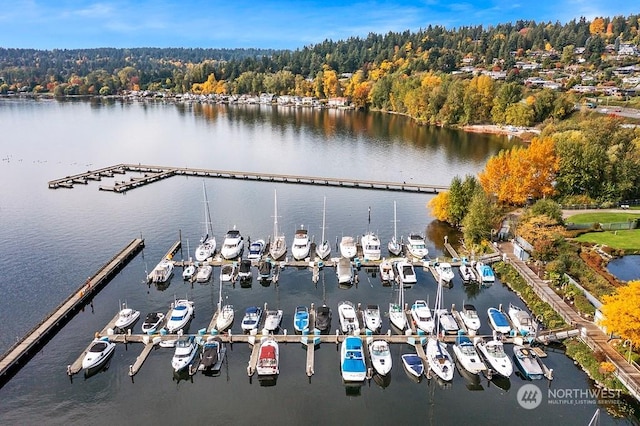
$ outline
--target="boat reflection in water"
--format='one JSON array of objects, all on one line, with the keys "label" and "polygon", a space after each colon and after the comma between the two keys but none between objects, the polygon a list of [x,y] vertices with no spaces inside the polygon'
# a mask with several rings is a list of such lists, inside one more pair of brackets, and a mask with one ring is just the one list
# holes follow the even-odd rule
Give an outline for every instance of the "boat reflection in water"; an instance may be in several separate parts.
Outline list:
[{"label": "boat reflection in water", "polygon": [[348,382],[350,383],[345,383],[345,395],[347,396],[354,397],[361,396],[361,392],[362,386],[364,382],[360,383],[354,382]]},{"label": "boat reflection in water", "polygon": [[504,391],[509,391],[511,384],[510,379],[499,374],[494,374],[492,378],[488,382],[489,386],[493,384]]},{"label": "boat reflection in water", "polygon": [[391,381],[391,372],[389,372],[389,373],[385,375],[381,375],[377,373],[374,373],[372,377],[373,381],[380,387],[384,389],[385,388],[386,388],[390,385]]},{"label": "boat reflection in water", "polygon": [[189,368],[186,368],[176,372],[174,369],[173,374],[173,380],[177,383],[179,383],[183,381],[187,381],[193,383],[193,377],[190,373]]},{"label": "boat reflection in water", "polygon": [[455,362],[456,368],[458,372],[464,379],[466,388],[471,391],[480,391],[485,389],[482,385],[481,376],[480,374],[473,374],[466,370],[460,363],[456,358]]}]

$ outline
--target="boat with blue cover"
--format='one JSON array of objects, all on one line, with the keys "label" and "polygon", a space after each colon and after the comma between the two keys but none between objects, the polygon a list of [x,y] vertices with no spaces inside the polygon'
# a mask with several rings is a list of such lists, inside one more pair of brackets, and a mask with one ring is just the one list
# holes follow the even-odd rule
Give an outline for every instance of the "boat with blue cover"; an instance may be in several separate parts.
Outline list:
[{"label": "boat with blue cover", "polygon": [[500,309],[494,307],[490,307],[487,312],[488,314],[490,324],[494,330],[500,333],[504,334],[508,334],[511,330],[511,325],[505,313]]},{"label": "boat with blue cover", "polygon": [[345,382],[363,382],[366,378],[366,374],[367,370],[364,358],[362,342],[359,336],[347,336],[341,346],[341,369],[342,377]]}]

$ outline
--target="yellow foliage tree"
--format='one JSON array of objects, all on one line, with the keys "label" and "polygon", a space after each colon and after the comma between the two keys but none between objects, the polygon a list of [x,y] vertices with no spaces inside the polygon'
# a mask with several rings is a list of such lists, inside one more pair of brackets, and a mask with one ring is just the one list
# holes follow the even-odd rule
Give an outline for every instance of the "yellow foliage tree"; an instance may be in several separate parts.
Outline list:
[{"label": "yellow foliage tree", "polygon": [[449,191],[442,191],[430,200],[427,204],[427,206],[430,210],[432,215],[438,220],[445,222],[449,222]]},{"label": "yellow foliage tree", "polygon": [[603,304],[601,308],[603,316],[599,324],[606,328],[608,333],[612,333],[619,336],[623,339],[631,340],[633,347],[640,343],[640,327],[637,326],[640,322],[640,280],[635,281],[631,281],[625,286],[617,288],[616,293],[603,297]]},{"label": "yellow foliage tree", "polygon": [[326,98],[336,97],[341,95],[341,89],[337,74],[334,70],[325,67],[325,70],[323,72],[323,82],[324,94]]},{"label": "yellow foliage tree", "polygon": [[604,32],[605,30],[605,23],[603,18],[594,18],[594,19],[590,24],[589,29],[591,34],[600,34]]}]

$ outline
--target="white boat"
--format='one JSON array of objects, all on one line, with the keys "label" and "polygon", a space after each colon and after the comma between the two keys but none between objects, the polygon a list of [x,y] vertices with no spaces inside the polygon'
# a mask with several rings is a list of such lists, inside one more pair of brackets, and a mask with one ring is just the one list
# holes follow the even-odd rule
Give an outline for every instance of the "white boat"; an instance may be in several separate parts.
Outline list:
[{"label": "white boat", "polygon": [[371,359],[371,363],[374,369],[378,374],[382,375],[386,375],[391,371],[392,365],[392,359],[390,350],[389,345],[385,340],[373,340],[368,346]]},{"label": "white boat", "polygon": [[195,264],[192,263],[184,267],[182,275],[184,281],[185,280],[189,281],[191,280],[196,276],[197,270],[198,269]]},{"label": "white boat", "polygon": [[395,327],[401,332],[403,332],[407,326],[407,320],[404,308],[404,285],[399,284],[398,294],[398,298],[397,302],[391,302],[389,305],[389,319],[391,324]]},{"label": "white boat", "polygon": [[356,310],[352,302],[348,301],[344,301],[339,303],[338,307],[338,311],[341,327],[341,331],[346,334],[359,333],[360,329],[359,321],[356,314]]},{"label": "white boat", "polygon": [[213,271],[213,266],[207,263],[203,263],[198,269],[196,275],[196,281],[200,283],[204,283],[209,281],[212,275]]},{"label": "white boat", "polygon": [[193,335],[188,337],[182,337],[178,339],[175,345],[175,351],[171,363],[175,372],[181,371],[190,365],[194,360],[198,352],[198,346]]},{"label": "white boat", "polygon": [[381,281],[384,283],[389,283],[395,279],[395,276],[391,262],[385,259],[383,259],[379,265],[379,270]]},{"label": "white boat", "polygon": [[481,372],[486,371],[487,368],[472,342],[466,335],[460,335],[456,337],[456,341],[453,347],[454,354],[460,365],[467,371],[472,374],[478,374]]},{"label": "white boat", "polygon": [[204,214],[204,228],[203,235],[200,240],[200,243],[196,249],[195,254],[196,260],[202,262],[208,259],[214,255],[216,247],[216,241],[213,235],[212,223],[211,220],[209,207],[204,180],[203,181]]},{"label": "white boat", "polygon": [[148,274],[147,278],[148,282],[156,284],[167,282],[173,274],[174,264],[170,259],[165,258],[158,263],[152,271]]},{"label": "white boat", "polygon": [[251,268],[252,264],[251,260],[247,259],[243,259],[240,263],[237,274],[240,279],[243,280],[248,280],[252,278],[252,273]]},{"label": "white boat", "polygon": [[160,328],[165,318],[165,314],[160,312],[148,313],[145,319],[141,326],[142,332],[146,334],[150,334],[159,331]]},{"label": "white boat", "polygon": [[513,345],[513,358],[522,375],[529,380],[539,380],[546,376],[542,363],[536,354],[530,348],[519,345]]},{"label": "white boat", "polygon": [[326,331],[330,328],[331,324],[332,314],[331,310],[328,306],[324,305],[316,309],[315,328],[322,332],[322,331]]},{"label": "white boat", "polygon": [[343,236],[339,244],[339,248],[340,250],[341,256],[350,260],[356,256],[357,252],[357,248],[355,240],[352,236]]},{"label": "white boat", "polygon": [[401,357],[404,366],[407,372],[412,376],[416,378],[420,379],[424,372],[424,365],[422,359],[416,354],[403,354]]},{"label": "white boat", "polygon": [[218,314],[215,327],[218,331],[222,332],[228,329],[233,323],[235,314],[233,305],[227,304],[220,307],[218,311]]},{"label": "white boat", "polygon": [[367,329],[374,333],[378,332],[381,329],[382,323],[379,306],[375,304],[370,304],[363,310],[363,318],[365,325]]},{"label": "white boat", "polygon": [[225,356],[226,352],[225,346],[219,337],[209,336],[202,346],[199,369],[206,373],[219,371]]},{"label": "white boat", "polygon": [[126,303],[123,303],[121,309],[118,313],[117,318],[114,324],[114,327],[119,330],[124,331],[129,327],[135,323],[138,319],[140,315],[140,311],[135,310],[127,307]]},{"label": "white boat", "polygon": [[247,258],[250,260],[257,260],[261,259],[262,255],[263,255],[266,244],[263,239],[257,239],[259,240],[252,241],[249,246]]},{"label": "white boat", "polygon": [[481,283],[487,283],[489,284],[495,282],[495,276],[491,266],[485,264],[479,261],[480,262],[476,262],[475,267],[477,273],[480,279]]},{"label": "white boat", "polygon": [[348,382],[363,382],[366,378],[367,370],[364,357],[361,338],[357,336],[347,336],[341,344],[341,370],[343,381]]},{"label": "white boat", "polygon": [[529,313],[522,309],[510,303],[508,310],[508,315],[512,322],[517,333],[518,333],[524,336],[534,336],[536,332],[537,325]]},{"label": "white boat", "polygon": [[308,234],[308,231],[301,226],[301,228],[296,230],[293,241],[291,252],[292,255],[295,260],[303,260],[309,256],[310,248],[311,245]]},{"label": "white boat", "polygon": [[279,233],[278,226],[277,199],[277,194],[274,189],[274,229],[272,239],[269,245],[269,254],[273,260],[277,260],[284,256],[287,249],[285,237],[284,235]]},{"label": "white boat", "polygon": [[472,331],[476,331],[480,328],[481,324],[480,318],[474,305],[470,304],[463,304],[463,309],[459,313],[462,320],[467,329]]},{"label": "white boat", "polygon": [[269,332],[273,332],[277,330],[280,326],[283,314],[283,310],[267,310],[265,314],[265,318],[264,329]]},{"label": "white boat", "polygon": [[417,279],[413,265],[410,261],[406,260],[401,260],[394,263],[395,271],[396,278],[398,282],[404,286],[410,286],[416,283]]},{"label": "white boat", "polygon": [[402,252],[402,245],[397,239],[397,226],[396,207],[396,203],[394,200],[394,235],[388,243],[387,247],[390,255],[397,256]]},{"label": "white boat", "polygon": [[193,316],[194,310],[194,306],[193,302],[185,299],[181,299],[175,301],[169,314],[169,318],[165,327],[169,333],[175,333],[185,327],[189,322]]},{"label": "white boat", "polygon": [[438,321],[441,333],[450,334],[457,334],[460,328],[460,327],[452,313],[446,309],[440,309],[436,311],[435,310],[434,314]]},{"label": "white boat", "polygon": [[428,250],[424,239],[421,235],[414,233],[408,236],[407,241],[407,249],[410,255],[416,258],[421,260],[425,258],[428,254]]},{"label": "white boat", "polygon": [[460,266],[458,270],[460,276],[463,281],[463,282],[468,283],[475,282],[476,280],[476,276],[475,274],[472,266],[465,262],[463,262]]},{"label": "white boat", "polygon": [[490,307],[487,311],[488,316],[491,327],[496,331],[503,334],[508,334],[511,330],[511,325],[508,320],[507,316],[500,308]]},{"label": "white boat", "polygon": [[423,331],[428,333],[432,333],[435,327],[435,322],[430,309],[427,304],[425,300],[416,300],[411,307],[411,315],[416,327]]},{"label": "white boat", "polygon": [[309,328],[309,312],[307,306],[296,306],[294,314],[294,327],[295,331],[300,332],[304,331],[304,330]]},{"label": "white boat", "polygon": [[454,273],[450,263],[446,262],[440,262],[435,265],[435,269],[437,273],[439,278],[442,282],[446,284],[451,283],[454,277]]},{"label": "white boat", "polygon": [[262,308],[255,306],[251,306],[246,309],[245,314],[242,320],[241,327],[244,332],[249,332],[250,330],[257,329],[259,325],[260,321],[262,317]]},{"label": "white boat", "polygon": [[318,245],[317,243],[315,248],[316,254],[320,259],[326,259],[330,255],[331,251],[331,246],[325,238],[325,229],[326,207],[326,195],[323,201],[323,213],[322,232],[321,241]]},{"label": "white boat", "polygon": [[454,363],[453,359],[446,348],[446,344],[440,341],[435,337],[429,337],[425,351],[430,369],[440,378],[445,381],[450,381],[453,379],[454,369]]},{"label": "white boat", "polygon": [[490,368],[497,373],[505,377],[510,377],[513,372],[513,367],[512,363],[504,350],[503,343],[494,337],[492,340],[487,341],[480,337],[476,337],[474,340],[474,344]]},{"label": "white boat", "polygon": [[220,277],[221,282],[230,282],[234,280],[236,275],[237,266],[235,262],[231,263],[226,263],[221,266]]},{"label": "white boat", "polygon": [[234,227],[231,231],[230,229],[225,236],[221,250],[221,254],[223,258],[228,260],[235,259],[241,256],[243,252],[244,248],[244,243],[243,238],[238,230]]},{"label": "white boat", "polygon": [[271,336],[266,336],[261,339],[257,364],[256,365],[256,371],[259,377],[271,376],[275,376],[279,374],[279,346],[275,339]]},{"label": "white boat", "polygon": [[109,341],[107,337],[98,339],[94,339],[82,360],[82,368],[86,370],[89,373],[98,369],[104,365],[114,352],[116,344]]},{"label": "white boat", "polygon": [[380,260],[381,256],[380,241],[377,235],[373,232],[369,232],[361,237],[361,244],[363,252],[363,257],[365,261],[375,261]]},{"label": "white boat", "polygon": [[352,285],[354,278],[354,269],[349,258],[341,257],[336,265],[336,273],[339,285]]}]

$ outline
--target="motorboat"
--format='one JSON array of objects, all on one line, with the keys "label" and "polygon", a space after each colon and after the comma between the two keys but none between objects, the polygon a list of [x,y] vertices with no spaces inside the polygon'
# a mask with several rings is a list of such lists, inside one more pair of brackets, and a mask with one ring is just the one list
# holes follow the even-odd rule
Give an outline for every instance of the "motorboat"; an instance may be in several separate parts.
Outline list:
[{"label": "motorboat", "polygon": [[349,258],[341,257],[336,265],[336,273],[338,280],[338,285],[352,285],[354,278],[354,269]]},{"label": "motorboat", "polygon": [[435,322],[430,309],[427,304],[425,300],[416,300],[411,307],[411,316],[417,328],[427,333],[432,333],[435,327]]},{"label": "motorboat", "polygon": [[472,342],[466,335],[462,334],[456,337],[456,341],[453,346],[453,352],[460,365],[467,371],[472,374],[478,374],[481,372],[486,371],[487,368]]},{"label": "motorboat", "polygon": [[295,331],[300,332],[304,331],[304,330],[309,328],[309,312],[307,306],[296,306],[294,314],[294,327]]},{"label": "motorboat", "polygon": [[407,320],[405,312],[404,303],[404,286],[399,284],[398,294],[398,298],[397,302],[391,302],[389,305],[389,319],[391,324],[395,327],[401,332],[404,332],[407,326]]},{"label": "motorboat", "polygon": [[523,336],[534,336],[537,329],[537,325],[529,313],[523,309],[514,305],[510,303],[508,310],[508,315],[512,322],[517,333],[521,334]]},{"label": "motorboat", "polygon": [[463,304],[463,309],[459,313],[462,320],[467,329],[473,331],[477,331],[481,325],[480,318],[474,305],[470,304]]},{"label": "motorboat", "polygon": [[279,347],[277,341],[271,336],[266,336],[261,339],[257,364],[256,365],[256,371],[259,377],[266,377],[275,376],[279,374]]},{"label": "motorboat", "polygon": [[390,372],[392,367],[392,358],[388,342],[384,340],[373,340],[368,347],[372,366],[377,373],[384,376]]},{"label": "motorboat", "polygon": [[382,324],[381,316],[379,306],[375,304],[370,304],[363,310],[363,318],[365,325],[367,329],[374,333],[378,332],[381,328]]},{"label": "motorboat", "polygon": [[416,233],[408,235],[407,242],[407,249],[410,255],[420,260],[424,259],[428,254],[428,250],[424,238],[420,235]]},{"label": "motorboat", "polygon": [[249,246],[247,258],[250,260],[257,260],[261,259],[262,255],[263,255],[266,244],[263,239],[257,239],[259,240],[252,241]]},{"label": "motorboat", "polygon": [[338,312],[340,320],[341,327],[341,331],[346,334],[355,333],[360,331],[360,326],[359,321],[357,317],[355,307],[353,303],[349,301],[343,301],[338,304]]},{"label": "motorboat", "polygon": [[413,265],[410,261],[406,260],[401,260],[394,263],[395,269],[395,275],[398,282],[404,286],[410,286],[416,283],[417,279]]},{"label": "motorboat", "polygon": [[490,284],[495,282],[495,276],[493,270],[490,266],[479,261],[480,262],[476,262],[475,267],[477,273],[480,278],[481,283],[485,283]]},{"label": "motorboat", "polygon": [[492,339],[487,341],[481,337],[476,337],[474,340],[474,344],[486,362],[488,367],[489,367],[495,372],[505,377],[510,377],[513,372],[513,367],[512,363],[504,350],[503,343],[495,337]]},{"label": "motorboat", "polygon": [[269,245],[269,254],[273,260],[277,260],[283,257],[287,250],[286,242],[284,234],[280,234],[278,228],[277,200],[277,194],[274,189],[274,229],[272,239]]},{"label": "motorboat", "polygon": [[220,277],[220,281],[223,282],[230,282],[234,280],[236,275],[237,265],[234,261],[233,263],[226,263],[221,266]]},{"label": "motorboat", "polygon": [[395,276],[391,262],[385,259],[383,259],[379,265],[380,280],[384,283],[388,283],[392,282],[395,278]]},{"label": "motorboat", "polygon": [[248,280],[252,278],[252,273],[251,268],[252,264],[251,260],[247,259],[243,259],[240,263],[240,265],[238,269],[238,277],[242,280]]},{"label": "motorboat", "polygon": [[331,325],[332,313],[330,308],[326,305],[322,305],[316,309],[315,328],[322,332],[322,331],[326,331],[330,329]]},{"label": "motorboat", "polygon": [[518,369],[524,377],[530,380],[539,380],[546,376],[541,362],[536,353],[531,350],[531,348],[518,345],[513,345],[513,359]]},{"label": "motorboat", "polygon": [[291,251],[294,260],[303,260],[309,256],[310,248],[311,245],[308,234],[308,230],[307,230],[302,227],[296,230],[294,237],[292,246]]},{"label": "motorboat", "polygon": [[148,282],[156,284],[160,284],[169,281],[173,274],[174,264],[170,259],[166,259],[161,260],[148,275],[147,278]]},{"label": "motorboat", "polygon": [[361,243],[363,254],[364,261],[377,261],[381,259],[381,244],[379,239],[377,235],[373,232],[369,232],[361,237]]},{"label": "motorboat", "polygon": [[446,348],[446,344],[440,341],[435,337],[430,337],[427,342],[425,353],[428,361],[429,367],[438,377],[445,381],[450,381],[453,379],[454,369],[454,363],[453,359]]},{"label": "motorboat", "polygon": [[165,314],[160,312],[153,312],[148,314],[142,324],[141,328],[143,333],[147,334],[151,334],[156,332],[160,329],[163,322],[165,318]]},{"label": "motorboat", "polygon": [[225,305],[219,306],[218,313],[216,320],[215,328],[220,332],[227,330],[233,323],[235,315],[234,307],[230,303]]},{"label": "motorboat", "polygon": [[364,357],[361,338],[357,336],[347,336],[341,344],[341,370],[343,381],[348,382],[363,382],[366,378],[367,370]]},{"label": "motorboat", "polygon": [[273,332],[277,330],[280,326],[283,314],[283,310],[267,310],[265,313],[265,318],[264,329],[269,332]]},{"label": "motorboat", "polygon": [[493,307],[490,307],[487,311],[491,327],[496,331],[503,334],[508,334],[511,330],[511,325],[505,313],[501,309]]},{"label": "motorboat", "polygon": [[415,378],[420,379],[424,373],[424,364],[421,358],[416,354],[403,354],[401,357],[403,365],[408,373]]},{"label": "motorboat", "polygon": [[316,254],[320,259],[326,259],[330,255],[331,251],[331,247],[325,237],[326,201],[326,197],[324,197],[323,204],[323,213],[322,232],[321,241],[318,245],[317,243],[315,248]]},{"label": "motorboat", "polygon": [[262,308],[255,306],[251,306],[246,309],[245,314],[242,320],[241,327],[244,332],[249,332],[250,330],[257,329],[259,325],[260,321],[262,317]]},{"label": "motorboat", "polygon": [[396,203],[394,200],[394,234],[391,239],[388,243],[387,248],[390,254],[394,256],[399,256],[402,251],[402,247],[403,247],[402,243],[398,241],[397,236],[397,224],[396,207]]},{"label": "motorboat", "polygon": [[216,240],[213,234],[212,224],[210,215],[209,204],[207,197],[205,184],[203,180],[204,213],[204,228],[203,235],[200,240],[200,244],[196,247],[195,256],[196,260],[202,262],[210,258],[214,255],[216,247]]},{"label": "motorboat", "polygon": [[223,343],[219,337],[209,336],[202,346],[199,370],[200,369],[205,373],[219,371],[225,356],[225,348]]},{"label": "motorboat", "polygon": [[477,280],[472,266],[465,262],[463,262],[459,267],[458,271],[461,278],[464,283],[469,283],[474,282]]},{"label": "motorboat", "polygon": [[223,258],[229,260],[236,259],[242,255],[244,248],[244,243],[243,238],[238,230],[234,227],[231,231],[230,229],[225,236],[221,250],[221,254]]},{"label": "motorboat", "polygon": [[180,337],[176,342],[174,355],[171,363],[175,372],[181,371],[192,364],[198,352],[198,346],[195,340],[194,336]]},{"label": "motorboat", "polygon": [[189,322],[193,316],[194,310],[194,302],[185,299],[181,299],[175,301],[169,314],[169,318],[165,327],[169,333],[175,333],[179,330],[183,329]]},{"label": "motorboat", "polygon": [[88,349],[82,361],[82,367],[88,374],[103,367],[110,358],[115,350],[116,344],[109,341],[107,337],[94,339]]},{"label": "motorboat", "polygon": [[435,310],[434,315],[438,321],[441,333],[444,333],[449,335],[453,334],[457,334],[460,329],[459,325],[452,313],[446,309],[440,309],[436,311]]},{"label": "motorboat", "polygon": [[258,274],[260,279],[263,280],[270,280],[272,276],[272,263],[268,260],[261,260],[258,265]]},{"label": "motorboat", "polygon": [[443,283],[443,284],[447,284],[451,283],[454,277],[454,273],[451,264],[447,262],[439,262],[434,267],[437,273],[439,278]]},{"label": "motorboat", "polygon": [[123,303],[121,309],[118,313],[117,317],[114,324],[114,327],[119,330],[124,331],[136,322],[140,316],[140,311],[135,310],[127,307],[126,303]]},{"label": "motorboat", "polygon": [[355,240],[352,236],[343,236],[339,244],[339,248],[340,250],[341,256],[350,260],[356,256],[357,252],[357,248]]},{"label": "motorboat", "polygon": [[208,263],[203,263],[198,269],[196,275],[196,281],[200,283],[205,283],[209,281],[212,275],[213,271],[213,266]]},{"label": "motorboat", "polygon": [[183,280],[190,281],[196,276],[197,270],[198,269],[194,263],[191,263],[184,267],[182,275],[183,279]]}]

